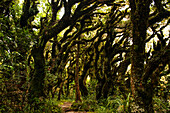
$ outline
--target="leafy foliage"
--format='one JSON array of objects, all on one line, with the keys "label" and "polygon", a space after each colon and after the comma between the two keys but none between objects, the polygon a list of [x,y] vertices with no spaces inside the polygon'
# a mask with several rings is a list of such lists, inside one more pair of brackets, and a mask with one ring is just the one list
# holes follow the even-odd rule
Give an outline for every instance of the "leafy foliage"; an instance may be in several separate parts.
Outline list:
[{"label": "leafy foliage", "polygon": [[[77,101],[77,94],[82,102],[76,102],[72,104],[72,109],[77,110],[88,111],[100,113],[107,112],[146,112],[150,110],[152,112],[165,112],[169,111],[170,102],[169,91],[170,84],[169,80],[170,60],[169,53],[170,35],[168,30],[170,21],[168,20],[169,14],[168,5],[169,1],[154,0],[142,1],[142,5],[139,1],[125,0],[93,0],[89,1],[85,0],[24,0],[22,4],[17,0],[1,0],[0,5],[0,94],[0,107],[0,112],[63,112],[59,105],[61,100]],[[80,90],[80,94],[74,89]]]}]

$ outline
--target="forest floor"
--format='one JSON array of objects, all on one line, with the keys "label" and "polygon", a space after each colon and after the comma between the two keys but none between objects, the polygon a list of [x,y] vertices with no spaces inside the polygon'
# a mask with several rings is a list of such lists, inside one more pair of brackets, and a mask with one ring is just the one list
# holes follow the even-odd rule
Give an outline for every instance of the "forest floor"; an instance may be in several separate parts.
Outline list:
[{"label": "forest floor", "polygon": [[59,105],[61,108],[63,112],[64,113],[87,113],[89,112],[83,111],[73,111],[71,108],[72,103],[70,102],[65,102],[61,105]]}]

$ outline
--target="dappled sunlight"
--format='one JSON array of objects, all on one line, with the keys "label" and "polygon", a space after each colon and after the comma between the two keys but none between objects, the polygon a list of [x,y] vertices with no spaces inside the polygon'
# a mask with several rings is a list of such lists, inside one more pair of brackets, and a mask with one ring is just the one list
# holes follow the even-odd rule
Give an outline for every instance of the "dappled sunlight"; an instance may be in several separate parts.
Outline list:
[{"label": "dappled sunlight", "polygon": [[170,67],[169,60],[170,48],[169,13],[170,13],[168,0],[161,1],[157,0],[152,1],[150,0],[141,1],[137,0],[1,0],[0,5],[0,95],[1,99],[0,104],[0,112],[5,113],[25,112],[34,113],[129,113],[144,112],[149,113],[166,112],[170,111],[170,73]]}]

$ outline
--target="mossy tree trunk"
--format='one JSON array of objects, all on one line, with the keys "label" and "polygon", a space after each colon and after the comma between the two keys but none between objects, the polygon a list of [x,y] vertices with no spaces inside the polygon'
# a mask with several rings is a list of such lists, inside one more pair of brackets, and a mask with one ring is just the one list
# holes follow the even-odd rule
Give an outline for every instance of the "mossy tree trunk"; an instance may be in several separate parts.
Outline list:
[{"label": "mossy tree trunk", "polygon": [[85,77],[80,76],[82,77],[79,79],[80,89],[82,96],[88,96],[88,91],[85,84],[84,79],[85,81]]},{"label": "mossy tree trunk", "polygon": [[98,100],[102,97],[102,93],[103,85],[105,84],[106,78],[103,78],[97,77],[98,82],[96,88],[96,99]]},{"label": "mossy tree trunk", "polygon": [[145,45],[146,33],[148,25],[149,15],[149,6],[151,2],[151,0],[138,1],[130,0],[129,0],[131,9],[131,18],[133,29],[132,27],[133,43],[131,50],[132,57],[131,60],[131,65],[132,63],[131,70],[131,87],[132,93],[135,99],[136,104],[138,105],[145,110],[146,113],[151,113],[153,112],[152,103],[152,97],[153,91],[151,90],[149,94],[147,91],[147,89],[151,87],[146,85],[145,85],[141,79],[144,72],[144,63]]},{"label": "mossy tree trunk", "polygon": [[[40,17],[40,27],[37,27],[37,31],[41,31],[34,37],[37,37],[37,43],[34,43],[34,46],[32,51],[32,55],[34,59],[34,73],[31,80],[30,85],[30,92],[31,98],[43,96],[44,83],[45,71],[45,61],[44,54],[45,50],[44,49],[46,45],[47,42],[54,38],[62,31],[66,28],[72,26],[78,22],[80,22],[80,19],[85,15],[89,13],[94,11],[99,5],[103,3],[94,1],[68,0],[62,0],[64,1],[56,0],[51,0],[52,15],[52,19]],[[34,5],[34,8],[37,9],[37,3],[36,5],[37,0],[24,0],[23,13],[20,20],[21,27],[28,27],[29,29],[29,25],[35,19],[33,17],[39,12],[36,10],[35,11],[33,15],[29,15],[30,12],[28,12]],[[79,68],[79,56],[77,56],[76,73],[75,80],[77,88],[76,99],[76,100],[80,100],[79,82],[78,78],[79,74],[78,66]],[[57,15],[63,6],[64,9],[64,13],[61,19],[59,20],[56,19]],[[64,43],[68,38],[65,37],[60,40],[60,44],[59,45]],[[72,9],[75,4],[78,4],[76,8],[74,13],[73,14]],[[59,60],[59,64],[67,58],[67,54],[62,60]],[[66,50],[66,46],[65,46],[61,49]],[[57,57],[62,58],[62,54]],[[29,20],[28,24],[28,18],[33,18]],[[51,17],[48,15],[46,15],[46,17]],[[30,25],[31,28],[33,28],[32,25]],[[55,54],[51,55],[55,57]],[[55,48],[55,43],[53,47]]]},{"label": "mossy tree trunk", "polygon": [[31,78],[29,93],[30,93],[30,98],[32,99],[38,97],[36,98],[44,96],[44,86],[45,70],[45,62],[44,53],[43,55],[44,51],[43,47],[34,47],[32,51],[32,53],[34,60],[34,72]]},{"label": "mossy tree trunk", "polygon": [[79,84],[79,52],[80,46],[81,45],[77,44],[77,48],[76,61],[76,67],[75,80],[76,96],[75,100],[76,102],[80,101],[81,103],[81,98]]},{"label": "mossy tree trunk", "polygon": [[85,63],[83,67],[83,71],[79,80],[80,85],[80,89],[82,96],[86,96],[84,97],[88,96],[88,91],[85,83],[87,78],[87,74],[89,69],[91,65],[91,63],[93,59],[94,53],[92,53],[91,55],[90,53],[90,57],[88,61],[87,57],[84,61]]}]

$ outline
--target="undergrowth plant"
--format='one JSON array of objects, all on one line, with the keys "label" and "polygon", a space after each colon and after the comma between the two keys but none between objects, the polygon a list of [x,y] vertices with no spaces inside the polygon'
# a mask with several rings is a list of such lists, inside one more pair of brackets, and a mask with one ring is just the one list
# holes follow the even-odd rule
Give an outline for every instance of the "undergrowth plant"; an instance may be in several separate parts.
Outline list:
[{"label": "undergrowth plant", "polygon": [[166,112],[170,111],[170,106],[169,102],[166,101],[162,98],[154,97],[153,100],[153,105],[154,111],[160,112],[163,113],[168,113]]},{"label": "undergrowth plant", "polygon": [[38,98],[35,98],[33,104],[29,104],[26,106],[25,107],[23,110],[24,113],[62,113],[62,111],[61,107],[57,106],[59,105],[59,102],[55,99],[47,99],[43,100]]}]

